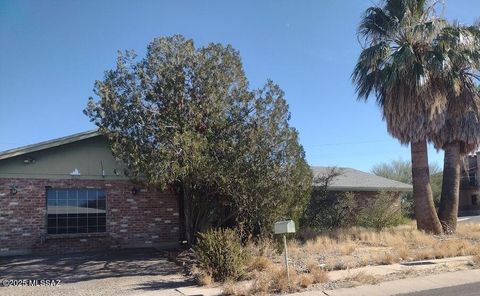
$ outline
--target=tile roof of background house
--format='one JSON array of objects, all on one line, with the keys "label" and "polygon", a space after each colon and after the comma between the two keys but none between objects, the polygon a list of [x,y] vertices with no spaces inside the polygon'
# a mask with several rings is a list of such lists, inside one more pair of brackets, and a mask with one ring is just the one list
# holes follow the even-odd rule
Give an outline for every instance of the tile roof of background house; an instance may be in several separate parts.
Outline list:
[{"label": "tile roof of background house", "polygon": [[[340,175],[334,178],[328,188],[333,191],[381,191],[383,190],[388,191],[412,191],[413,189],[412,185],[396,181],[354,169],[345,167],[338,167],[337,170]],[[334,167],[327,167],[311,166],[315,178],[328,174]]]}]

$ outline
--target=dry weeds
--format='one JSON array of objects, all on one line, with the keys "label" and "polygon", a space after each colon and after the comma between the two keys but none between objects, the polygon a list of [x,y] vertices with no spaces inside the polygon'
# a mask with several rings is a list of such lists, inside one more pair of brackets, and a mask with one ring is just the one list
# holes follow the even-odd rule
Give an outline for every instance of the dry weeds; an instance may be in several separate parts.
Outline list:
[{"label": "dry weeds", "polygon": [[320,235],[313,239],[307,240],[304,244],[294,241],[289,243],[290,256],[297,262],[305,262],[312,259],[324,264],[327,270],[349,269],[369,265],[382,265],[415,260],[436,259],[459,256],[472,255],[480,255],[480,225],[472,224],[459,224],[457,235],[447,236],[435,236],[429,235],[415,229],[415,225],[411,224],[388,229],[377,231],[356,227],[336,231],[328,235]]},{"label": "dry weeds", "polygon": [[[473,255],[472,266],[480,267],[480,225],[472,224],[459,224],[457,234],[448,236],[432,236],[417,230],[413,224],[409,224],[379,231],[372,230],[356,227],[336,231],[327,235],[319,235],[303,242],[295,241],[290,241],[288,247],[290,262],[290,271],[291,281],[289,286],[283,264],[283,255],[276,252],[272,241],[262,241],[259,245],[250,243],[247,247],[253,258],[248,269],[249,273],[248,278],[252,280],[252,284],[247,288],[240,289],[232,283],[225,284],[225,295],[251,295],[292,292],[315,285],[328,282],[327,270],[350,269],[370,265],[381,265],[418,260],[435,259],[458,256]],[[363,273],[357,273],[346,279],[349,285],[375,284],[383,279]],[[412,276],[416,271],[412,268],[402,272],[399,276]],[[203,281],[208,284],[208,276]]]},{"label": "dry weeds", "polygon": [[372,275],[368,274],[364,272],[359,272],[357,273],[346,278],[345,277],[345,282],[347,282],[351,284],[351,286],[366,285],[374,285],[380,282],[382,278],[378,278]]}]

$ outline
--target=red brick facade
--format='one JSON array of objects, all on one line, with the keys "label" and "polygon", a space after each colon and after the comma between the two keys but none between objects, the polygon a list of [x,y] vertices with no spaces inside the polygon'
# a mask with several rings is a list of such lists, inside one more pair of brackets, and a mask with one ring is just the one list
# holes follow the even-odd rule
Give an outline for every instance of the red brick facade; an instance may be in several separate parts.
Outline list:
[{"label": "red brick facade", "polygon": [[[103,249],[137,247],[159,247],[176,246],[179,240],[180,226],[178,200],[175,194],[150,190],[126,181],[86,180],[74,179],[62,180],[11,178],[0,178],[0,255],[9,255],[29,253],[77,252]],[[47,219],[46,187],[57,188],[88,188],[103,189],[106,195],[106,233],[47,235],[46,227]],[[9,190],[14,184],[18,192],[14,195]],[[133,194],[132,187],[140,188],[137,194]]]}]

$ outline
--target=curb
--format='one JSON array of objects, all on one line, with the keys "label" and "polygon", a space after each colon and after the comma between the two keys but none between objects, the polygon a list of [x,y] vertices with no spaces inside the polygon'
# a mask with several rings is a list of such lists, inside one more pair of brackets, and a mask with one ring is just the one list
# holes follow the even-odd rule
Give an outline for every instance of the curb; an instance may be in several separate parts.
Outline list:
[{"label": "curb", "polygon": [[476,269],[477,270],[467,270],[443,273],[434,275],[396,280],[380,283],[376,285],[369,285],[359,286],[352,288],[343,288],[334,290],[314,291],[309,291],[292,294],[290,295],[301,296],[309,296],[318,295],[321,293],[328,296],[348,296],[352,295],[361,296],[390,296],[402,294],[418,292],[422,291],[449,287],[480,282],[480,270]]}]

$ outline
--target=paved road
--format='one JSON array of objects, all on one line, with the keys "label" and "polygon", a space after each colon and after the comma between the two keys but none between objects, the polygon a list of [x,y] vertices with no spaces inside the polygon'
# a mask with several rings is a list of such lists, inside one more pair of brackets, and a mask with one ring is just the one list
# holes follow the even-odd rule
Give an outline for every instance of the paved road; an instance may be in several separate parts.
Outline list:
[{"label": "paved road", "polygon": [[480,282],[477,283],[462,285],[452,287],[436,289],[428,290],[414,293],[397,295],[400,296],[449,296],[453,295],[458,296],[476,296],[480,295]]},{"label": "paved road", "polygon": [[469,216],[459,217],[458,220],[461,223],[476,223],[480,224],[480,215],[476,215],[478,216]]}]

